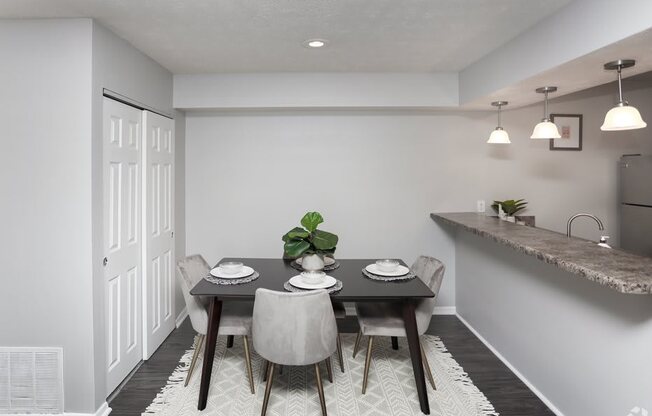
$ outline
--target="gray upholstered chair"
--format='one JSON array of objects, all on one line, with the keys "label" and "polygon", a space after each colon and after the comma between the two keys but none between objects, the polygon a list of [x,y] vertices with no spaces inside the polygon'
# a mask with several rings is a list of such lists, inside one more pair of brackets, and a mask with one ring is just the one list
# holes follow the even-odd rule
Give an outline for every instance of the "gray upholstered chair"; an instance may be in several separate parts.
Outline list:
[{"label": "gray upholstered chair", "polygon": [[[201,255],[193,255],[177,262],[177,267],[180,277],[180,284],[185,301],[188,314],[193,328],[199,335],[185,382],[186,387],[192,375],[198,357],[204,343],[208,325],[208,301],[199,297],[192,296],[189,291],[202,279],[209,274],[211,268]],[[253,306],[252,302],[225,302],[222,309],[218,334],[228,336],[227,347],[231,347],[234,336],[242,336],[244,345],[246,367],[251,393],[255,394],[251,360],[248,337],[251,333]]]},{"label": "gray upholstered chair", "polygon": [[[379,336],[385,336],[392,337],[394,342],[394,337],[406,337],[406,333],[400,304],[395,303],[358,303],[356,308],[360,331],[357,336],[354,348],[353,357],[357,355],[362,335],[369,336],[363,379],[362,394],[366,392],[367,383],[374,337]],[[440,261],[432,257],[420,256],[411,267],[411,271],[427,285],[435,295],[435,297],[422,300],[417,303],[415,310],[418,333],[422,335],[427,331],[438,294],[443,278],[445,267]],[[437,389],[425,354],[421,345],[422,359],[426,374],[433,389]]]},{"label": "gray upholstered chair", "polygon": [[267,381],[261,415],[265,415],[273,380],[275,365],[294,366],[314,365],[320,402],[323,416],[327,414],[322,382],[319,367],[320,361],[327,361],[327,368],[330,368],[330,356],[336,351],[337,337],[337,327],[330,297],[325,290],[293,293],[272,291],[267,289],[259,288],[256,292],[254,307],[252,332],[254,347],[257,353],[268,362]]}]

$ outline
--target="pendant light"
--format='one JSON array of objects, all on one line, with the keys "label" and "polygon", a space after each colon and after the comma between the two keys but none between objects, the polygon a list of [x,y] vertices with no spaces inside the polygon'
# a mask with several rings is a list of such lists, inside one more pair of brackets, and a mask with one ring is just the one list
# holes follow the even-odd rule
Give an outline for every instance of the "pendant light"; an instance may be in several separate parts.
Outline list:
[{"label": "pendant light", "polygon": [[605,117],[601,130],[606,131],[616,131],[638,129],[648,126],[642,118],[638,110],[634,107],[629,105],[627,101],[623,99],[622,90],[622,82],[621,69],[635,66],[635,60],[628,59],[614,61],[604,64],[604,70],[616,70],[617,74],[619,95],[619,100],[615,107],[608,111]]},{"label": "pendant light", "polygon": [[491,144],[511,144],[508,133],[502,128],[501,123],[501,108],[509,103],[506,101],[497,101],[490,104],[493,106],[498,107],[498,124],[496,128],[492,132],[487,142]]},{"label": "pendant light", "polygon": [[548,116],[548,94],[557,90],[557,87],[546,87],[538,88],[535,90],[537,93],[541,93],[545,94],[544,101],[544,116],[541,122],[536,125],[530,138],[533,139],[547,139],[562,138],[555,124],[551,122]]}]

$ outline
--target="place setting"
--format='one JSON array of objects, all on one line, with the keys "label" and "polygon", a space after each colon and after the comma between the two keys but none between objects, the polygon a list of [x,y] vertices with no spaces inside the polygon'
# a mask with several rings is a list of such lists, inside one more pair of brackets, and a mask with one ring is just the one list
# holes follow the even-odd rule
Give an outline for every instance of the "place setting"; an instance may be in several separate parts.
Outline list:
[{"label": "place setting", "polygon": [[227,261],[221,263],[210,271],[209,275],[205,277],[205,280],[215,284],[224,285],[234,285],[248,283],[255,280],[259,277],[259,273],[252,268],[241,263],[243,262]]},{"label": "place setting", "polygon": [[369,279],[383,281],[393,281],[410,280],[417,276],[408,268],[408,267],[400,264],[399,261],[392,259],[383,259],[375,261],[377,262],[368,265],[362,269],[362,274]]},{"label": "place setting", "polygon": [[320,289],[326,289],[329,294],[336,292],[342,289],[343,285],[340,280],[328,275],[322,271],[304,271],[288,280],[288,281],[284,283],[284,290],[291,292],[302,292]]}]

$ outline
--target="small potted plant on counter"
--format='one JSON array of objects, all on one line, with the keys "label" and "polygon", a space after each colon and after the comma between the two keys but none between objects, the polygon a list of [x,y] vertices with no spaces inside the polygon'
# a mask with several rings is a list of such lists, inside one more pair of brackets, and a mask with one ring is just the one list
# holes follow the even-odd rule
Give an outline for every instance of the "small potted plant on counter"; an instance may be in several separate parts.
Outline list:
[{"label": "small potted plant on counter", "polygon": [[324,256],[334,254],[338,240],[338,236],[332,233],[317,229],[318,225],[324,222],[322,215],[318,212],[307,212],[301,220],[302,227],[296,227],[285,234],[282,238],[284,242],[284,251],[287,257],[295,259],[302,257],[301,261],[301,265],[304,270],[310,271],[323,270],[324,266]]},{"label": "small potted plant on counter", "polygon": [[492,207],[502,219],[500,210],[502,209],[506,216],[505,220],[516,223],[516,219],[515,215],[526,208],[528,203],[524,199],[512,200],[496,201],[492,204]]}]

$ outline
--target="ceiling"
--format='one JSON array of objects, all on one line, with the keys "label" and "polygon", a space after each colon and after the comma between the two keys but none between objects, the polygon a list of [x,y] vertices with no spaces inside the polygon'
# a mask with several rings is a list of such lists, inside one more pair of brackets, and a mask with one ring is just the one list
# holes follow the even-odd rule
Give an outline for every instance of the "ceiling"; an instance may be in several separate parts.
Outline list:
[{"label": "ceiling", "polygon": [[[526,30],[566,5],[569,0],[266,0],[1,0],[0,5],[0,18],[92,17],[167,68],[174,73],[293,72],[413,72],[459,71]],[[325,38],[330,43],[322,49],[307,49],[301,42],[311,38]]]}]

